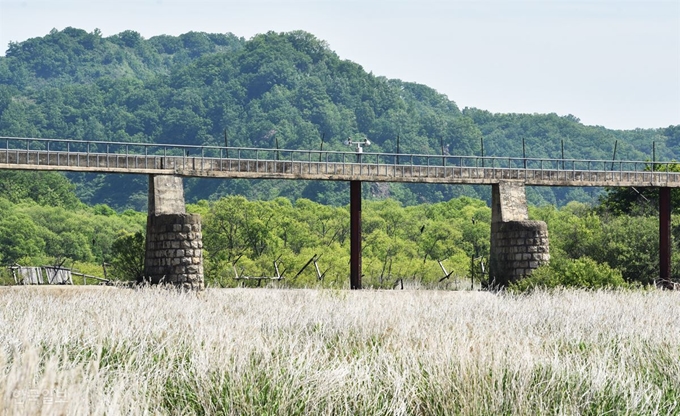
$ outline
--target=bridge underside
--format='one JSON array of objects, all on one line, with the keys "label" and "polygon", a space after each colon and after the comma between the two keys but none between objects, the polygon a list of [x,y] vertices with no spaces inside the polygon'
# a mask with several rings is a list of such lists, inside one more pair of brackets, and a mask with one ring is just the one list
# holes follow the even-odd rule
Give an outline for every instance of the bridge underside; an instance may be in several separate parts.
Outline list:
[{"label": "bridge underside", "polygon": [[[185,213],[182,179],[176,176],[165,176],[149,175],[149,212],[148,216],[145,267],[145,276],[152,283],[167,283],[186,288],[199,289],[204,288],[202,256],[202,240],[200,216]],[[518,181],[504,181],[492,186],[492,201],[491,246],[489,268],[489,286],[496,289],[502,288],[532,273],[536,268],[548,263],[550,258],[548,229],[543,221],[529,221],[528,216],[524,182]],[[350,289],[362,289],[361,232],[361,181],[350,181]],[[660,214],[659,236],[660,240],[660,287],[671,287],[671,210],[670,187],[660,188],[659,210]]]}]

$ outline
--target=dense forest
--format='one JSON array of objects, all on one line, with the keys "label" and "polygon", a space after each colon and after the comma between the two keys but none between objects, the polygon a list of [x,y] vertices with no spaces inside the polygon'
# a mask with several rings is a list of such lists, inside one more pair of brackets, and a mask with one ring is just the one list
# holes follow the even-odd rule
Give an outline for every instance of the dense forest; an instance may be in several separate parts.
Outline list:
[{"label": "dense forest", "polygon": [[[178,36],[157,36],[146,40],[132,30],[104,38],[100,32],[69,28],[8,46],[5,57],[0,57],[0,135],[7,136],[218,145],[243,146],[270,148],[317,149],[323,137],[326,149],[343,149],[343,142],[347,137],[366,136],[374,143],[370,151],[396,152],[398,139],[401,153],[480,155],[483,142],[485,156],[522,156],[522,139],[526,140],[527,156],[560,158],[563,144],[566,158],[613,159],[651,159],[654,145],[657,159],[671,160],[679,158],[680,126],[646,130],[618,131],[583,125],[574,115],[538,114],[495,114],[476,108],[459,109],[454,101],[426,86],[382,77],[364,71],[361,65],[339,58],[325,42],[306,32],[265,33],[246,40],[233,35],[191,32]],[[348,203],[346,184],[330,182],[219,180],[187,180],[186,191],[188,201],[215,200],[225,195],[242,195],[252,199],[272,200],[281,196],[294,200],[301,198],[338,206]],[[80,200],[90,205],[105,203],[119,211],[146,208],[146,177],[70,174]],[[370,199],[392,198],[404,205],[445,201],[461,196],[488,200],[489,190],[483,187],[407,184],[369,185],[364,195]],[[546,203],[561,206],[572,200],[595,203],[601,189],[528,188],[529,201],[538,205]]]}]

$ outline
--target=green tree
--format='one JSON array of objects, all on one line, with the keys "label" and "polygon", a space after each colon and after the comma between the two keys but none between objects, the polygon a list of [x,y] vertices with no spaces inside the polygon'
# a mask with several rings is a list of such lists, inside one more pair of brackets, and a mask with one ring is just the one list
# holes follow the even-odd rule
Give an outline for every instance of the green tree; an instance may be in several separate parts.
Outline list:
[{"label": "green tree", "polygon": [[10,204],[5,201],[0,200],[3,215],[0,219],[0,262],[6,265],[10,265],[23,259],[27,258],[40,256],[45,248],[46,242],[40,237],[46,233],[34,224],[29,217],[23,214],[15,212],[7,212],[13,209]]},{"label": "green tree", "polygon": [[144,272],[145,246],[145,235],[140,231],[135,233],[123,233],[113,242],[111,263],[112,267],[112,275],[115,279],[122,280],[130,280],[139,282],[143,282]]},{"label": "green tree", "polygon": [[680,148],[680,125],[673,125],[663,129],[663,133],[667,139],[666,145],[669,147]]},{"label": "green tree", "polygon": [[41,205],[58,206],[73,208],[81,207],[82,204],[75,195],[75,186],[65,177],[61,174],[53,172],[9,171],[0,171],[0,196],[5,198],[12,202],[16,203],[28,201],[33,201]]}]

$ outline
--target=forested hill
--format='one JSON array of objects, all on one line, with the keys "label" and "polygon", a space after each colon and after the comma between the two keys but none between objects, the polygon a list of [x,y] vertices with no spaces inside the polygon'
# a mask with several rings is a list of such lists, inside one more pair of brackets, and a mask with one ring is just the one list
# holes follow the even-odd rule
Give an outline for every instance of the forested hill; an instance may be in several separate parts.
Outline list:
[{"label": "forested hill", "polygon": [[[231,146],[275,147],[276,141],[281,148],[316,149],[324,137],[326,149],[345,149],[341,142],[348,137],[367,136],[374,144],[369,150],[395,152],[398,136],[401,152],[441,154],[443,142],[445,153],[464,155],[480,154],[482,137],[486,156],[521,156],[524,137],[529,157],[560,157],[562,140],[567,158],[611,159],[617,139],[617,159],[651,159],[653,141],[657,143],[657,158],[676,159],[680,156],[680,126],[648,130],[618,131],[583,125],[573,116],[510,114],[494,114],[478,109],[461,109],[451,100],[428,86],[388,79],[366,72],[359,64],[342,59],[323,41],[304,31],[260,34],[247,41],[232,34],[187,33],[178,37],[161,36],[145,39],[131,30],[106,38],[99,33],[69,28],[11,45],[0,59],[0,135],[119,141],[225,145],[225,133]],[[347,202],[346,185],[332,182],[188,180],[186,186],[189,200],[239,193],[252,198],[305,197],[324,203],[338,204]],[[146,177],[71,175],[84,202],[142,209],[146,200]],[[384,185],[372,184],[366,196],[379,198],[390,196],[407,204],[444,200],[463,194],[475,197],[486,197],[486,189],[462,186]],[[591,195],[579,190],[536,188],[529,191],[530,201],[560,204],[570,199],[588,199]]]}]

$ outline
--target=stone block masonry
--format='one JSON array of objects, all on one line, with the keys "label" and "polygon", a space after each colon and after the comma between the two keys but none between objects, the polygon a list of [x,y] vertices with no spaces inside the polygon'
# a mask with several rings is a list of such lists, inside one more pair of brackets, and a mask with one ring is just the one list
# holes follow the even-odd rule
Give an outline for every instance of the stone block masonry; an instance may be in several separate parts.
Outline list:
[{"label": "stone block masonry", "polygon": [[494,274],[494,286],[506,286],[510,283],[516,281],[529,274],[541,265],[550,262],[548,231],[545,222],[524,220],[525,221],[513,221],[497,224],[491,237],[494,242],[494,254],[491,268]]},{"label": "stone block masonry", "polygon": [[153,284],[164,283],[187,289],[202,290],[204,286],[201,223],[200,214],[163,214],[149,217],[147,229],[147,243],[145,265],[146,277]]},{"label": "stone block masonry", "polygon": [[153,284],[164,283],[187,289],[200,290],[204,289],[201,221],[200,214],[185,214],[185,208],[182,178],[173,176],[158,176],[150,175],[149,180],[149,198],[147,224],[145,263],[145,279]]},{"label": "stone block masonry", "polygon": [[529,221],[524,186],[522,182],[503,182],[492,186],[492,212],[489,278],[489,286],[496,288],[506,287],[511,283],[531,274],[538,267],[549,262],[550,257],[547,225],[541,221]]}]

